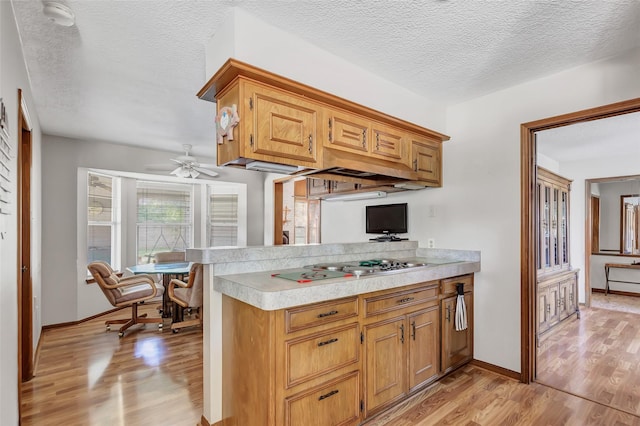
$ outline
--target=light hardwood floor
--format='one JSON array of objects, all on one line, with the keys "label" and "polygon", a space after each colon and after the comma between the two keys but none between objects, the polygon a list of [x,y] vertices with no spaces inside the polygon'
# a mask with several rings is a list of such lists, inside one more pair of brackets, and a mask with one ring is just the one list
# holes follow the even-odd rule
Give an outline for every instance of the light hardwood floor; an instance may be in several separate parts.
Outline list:
[{"label": "light hardwood floor", "polygon": [[[175,334],[170,331],[168,321],[161,333],[155,324],[137,325],[128,330],[122,339],[118,338],[116,325],[111,332],[105,332],[104,320],[129,316],[131,310],[124,310],[76,325],[47,330],[43,334],[35,378],[22,385],[22,425],[110,425],[196,425],[202,413],[202,329],[198,327],[186,328]],[[153,304],[141,307],[140,312],[147,312],[149,316],[159,316]]]},{"label": "light hardwood floor", "polygon": [[[158,333],[156,326],[147,325],[143,330],[136,326],[120,340],[115,331],[104,333],[103,317],[77,325],[44,331],[35,379],[23,385],[22,403],[23,425],[80,425],[85,426],[196,425],[202,413],[202,333],[200,328],[185,329],[176,335],[167,330]],[[449,376],[392,410],[368,422],[366,426],[486,425],[640,425],[639,417],[537,383],[526,385],[470,364]],[[124,310],[118,313],[108,314],[109,318],[126,316],[128,312]],[[142,311],[157,315],[153,306],[145,306]]]},{"label": "light hardwood floor", "polygon": [[638,306],[639,298],[621,296],[593,294],[595,299],[612,298],[598,301],[593,305],[606,306],[625,311],[597,308],[581,309],[581,320],[571,319],[542,339],[538,354],[538,382],[606,405],[634,415],[640,415],[640,315],[633,312],[633,308]]}]

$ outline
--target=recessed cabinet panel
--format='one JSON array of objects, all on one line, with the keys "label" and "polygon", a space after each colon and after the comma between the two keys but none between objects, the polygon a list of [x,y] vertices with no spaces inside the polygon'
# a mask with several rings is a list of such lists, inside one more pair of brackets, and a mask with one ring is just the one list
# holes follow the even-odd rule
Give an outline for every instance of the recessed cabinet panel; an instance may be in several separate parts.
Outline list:
[{"label": "recessed cabinet panel", "polygon": [[467,313],[468,328],[464,330],[459,331],[455,329],[455,318],[457,307],[457,296],[455,296],[442,300],[441,311],[442,334],[442,372],[446,372],[451,369],[471,359],[473,355],[473,302],[472,293],[465,293],[464,297]]},{"label": "recessed cabinet panel", "polygon": [[359,340],[358,325],[354,323],[346,327],[334,329],[327,333],[320,333],[299,339],[285,342],[287,362],[287,387],[291,387],[301,382],[337,368],[357,362],[359,358]]},{"label": "recessed cabinet panel", "polygon": [[409,323],[409,389],[410,392],[424,383],[437,378],[438,372],[438,324],[438,306],[413,314],[408,317]]},{"label": "recessed cabinet panel", "polygon": [[405,321],[403,317],[390,322],[377,323],[365,327],[366,357],[366,366],[367,372],[365,382],[366,402],[365,400],[366,412],[368,413],[380,406],[388,404],[405,394],[406,384],[405,385],[406,368],[403,343],[405,330],[404,331]]},{"label": "recessed cabinet panel", "polygon": [[403,133],[393,128],[377,123],[372,123],[372,144],[371,155],[375,157],[397,162],[405,162],[407,154],[405,152],[404,145],[407,139]]},{"label": "recessed cabinet panel", "polygon": [[359,153],[367,153],[369,150],[369,121],[356,115],[343,113],[336,111],[329,111],[328,128],[328,146],[332,148]]},{"label": "recessed cabinet panel", "polygon": [[295,159],[307,162],[315,162],[318,139],[317,123],[318,119],[318,110],[316,105],[293,96],[289,96],[279,92],[258,86],[246,85],[250,98],[250,108],[253,114],[253,126],[254,134],[249,136],[251,148],[254,153]]},{"label": "recessed cabinet panel", "polygon": [[313,389],[285,399],[285,425],[290,426],[315,425],[332,425],[339,426],[354,425],[359,423],[360,404],[359,375],[357,371],[337,379],[317,389]]},{"label": "recessed cabinet panel", "polygon": [[412,142],[412,161],[411,166],[418,176],[418,180],[432,182],[441,184],[441,166],[442,162],[441,157],[441,143],[414,139]]}]

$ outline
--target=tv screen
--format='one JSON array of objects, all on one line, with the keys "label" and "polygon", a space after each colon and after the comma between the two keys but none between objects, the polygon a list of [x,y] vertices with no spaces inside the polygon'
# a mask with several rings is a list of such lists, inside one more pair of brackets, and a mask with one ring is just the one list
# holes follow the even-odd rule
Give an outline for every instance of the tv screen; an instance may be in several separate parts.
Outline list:
[{"label": "tv screen", "polygon": [[366,233],[371,234],[390,234],[407,233],[407,203],[399,204],[375,205],[366,206]]}]

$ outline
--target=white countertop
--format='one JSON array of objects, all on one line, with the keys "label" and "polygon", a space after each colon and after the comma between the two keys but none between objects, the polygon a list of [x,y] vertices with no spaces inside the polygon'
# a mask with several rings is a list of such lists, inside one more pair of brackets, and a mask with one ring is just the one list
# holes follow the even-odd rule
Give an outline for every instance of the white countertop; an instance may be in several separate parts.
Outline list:
[{"label": "white countertop", "polygon": [[[242,247],[216,247],[187,249],[187,261],[204,263],[206,284],[215,291],[265,310],[274,310],[324,301],[456,276],[480,271],[480,251],[420,248],[415,240],[394,242],[374,242]],[[305,265],[327,263],[361,261],[367,259],[418,260],[432,265],[387,273],[321,280],[303,283],[271,276],[274,274],[302,271]]]},{"label": "white countertop", "polygon": [[335,299],[441,279],[480,271],[480,261],[456,261],[451,259],[421,258],[414,257],[409,260],[427,262],[428,266],[418,267],[377,274],[327,279],[303,283],[275,276],[273,274],[309,271],[309,269],[295,268],[216,276],[214,280],[214,290],[264,310],[275,310]]}]

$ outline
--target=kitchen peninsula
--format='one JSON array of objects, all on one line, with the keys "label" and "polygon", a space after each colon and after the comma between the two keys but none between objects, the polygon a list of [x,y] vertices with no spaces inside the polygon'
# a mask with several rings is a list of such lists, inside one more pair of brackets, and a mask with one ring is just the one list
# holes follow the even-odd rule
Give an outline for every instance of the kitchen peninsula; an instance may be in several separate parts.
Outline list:
[{"label": "kitchen peninsula", "polygon": [[[322,424],[357,424],[389,407],[472,358],[473,273],[480,271],[480,252],[418,248],[417,241],[374,243],[363,243],[235,248],[188,249],[187,260],[205,264],[204,352],[204,403],[203,424],[262,424],[267,425]],[[398,270],[362,274],[329,274],[307,266],[345,262],[358,262],[399,258]],[[455,332],[452,324],[457,292],[463,292],[469,321],[469,329]],[[296,280],[296,274],[327,275],[318,280]],[[375,369],[383,364],[389,368]]]}]

